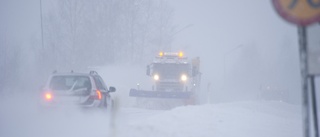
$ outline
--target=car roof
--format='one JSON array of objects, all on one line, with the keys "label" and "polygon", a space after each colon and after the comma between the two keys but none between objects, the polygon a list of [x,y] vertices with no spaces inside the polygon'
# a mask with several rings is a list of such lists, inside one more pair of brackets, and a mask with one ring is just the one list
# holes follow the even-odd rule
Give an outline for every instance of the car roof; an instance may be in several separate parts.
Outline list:
[{"label": "car roof", "polygon": [[70,73],[55,73],[51,75],[54,76],[93,76],[87,73],[74,73],[68,72]]},{"label": "car roof", "polygon": [[92,70],[88,73],[73,72],[73,70],[70,72],[57,72],[56,70],[50,75],[53,76],[99,76],[99,74],[95,71]]}]

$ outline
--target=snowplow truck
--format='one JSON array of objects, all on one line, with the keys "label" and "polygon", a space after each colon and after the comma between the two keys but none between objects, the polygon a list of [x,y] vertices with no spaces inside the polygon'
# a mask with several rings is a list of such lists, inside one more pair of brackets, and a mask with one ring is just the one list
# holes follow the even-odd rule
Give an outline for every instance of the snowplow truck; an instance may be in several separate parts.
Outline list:
[{"label": "snowplow truck", "polygon": [[153,85],[150,90],[130,89],[129,95],[132,97],[156,98],[182,99],[188,100],[192,100],[193,103],[195,99],[195,93],[199,90],[200,86],[200,81],[201,73],[199,72],[200,62],[199,57],[195,58],[190,62],[187,57],[184,56],[182,52],[176,53],[161,52],[155,58],[151,64],[147,65],[146,74],[151,77],[153,81]]}]

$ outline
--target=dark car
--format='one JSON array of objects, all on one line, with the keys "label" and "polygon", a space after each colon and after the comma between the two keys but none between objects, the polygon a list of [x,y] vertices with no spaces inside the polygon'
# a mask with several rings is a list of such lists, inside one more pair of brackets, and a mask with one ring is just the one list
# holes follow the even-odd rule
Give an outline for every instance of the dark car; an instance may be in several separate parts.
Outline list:
[{"label": "dark car", "polygon": [[76,73],[72,72],[68,73],[60,73],[54,72],[49,78],[41,93],[41,97],[40,101],[41,106],[48,107],[71,106],[90,107],[111,108],[113,105],[113,100],[110,94],[111,92],[115,92],[117,90],[113,87],[107,87],[102,79],[96,71],[90,71],[90,73]]}]

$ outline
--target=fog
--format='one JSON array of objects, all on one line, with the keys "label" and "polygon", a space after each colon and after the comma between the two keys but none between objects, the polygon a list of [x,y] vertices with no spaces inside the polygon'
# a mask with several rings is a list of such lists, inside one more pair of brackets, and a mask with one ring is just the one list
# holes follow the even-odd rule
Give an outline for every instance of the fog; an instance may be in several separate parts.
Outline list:
[{"label": "fog", "polygon": [[[176,11],[176,22],[179,22],[182,26],[186,24],[193,24],[193,26],[178,34],[174,45],[178,45],[177,49],[182,49],[195,56],[200,55],[201,57],[203,74],[203,84],[211,83],[212,89],[219,96],[213,96],[214,100],[224,101],[224,99],[231,100],[235,97],[239,99],[244,98],[251,98],[260,93],[256,93],[270,86],[275,90],[280,89],[284,91],[286,95],[285,100],[292,102],[299,102],[300,98],[300,83],[297,32],[297,28],[281,19],[274,10],[269,1],[253,1],[248,0],[238,3],[210,1],[195,2],[191,1],[179,1],[172,3],[181,9]],[[193,9],[188,6],[193,4]]]},{"label": "fog", "polygon": [[[113,132],[120,130],[113,125],[114,119],[117,126],[140,128],[147,132],[145,136],[149,135],[148,122],[142,124],[137,121],[154,116],[175,117],[174,112],[184,112],[179,109],[172,112],[168,110],[149,110],[138,108],[135,103],[135,99],[128,96],[130,88],[136,88],[138,82],[142,89],[151,90],[151,78],[145,75],[146,65],[150,64],[153,58],[160,51],[177,52],[182,51],[189,59],[200,57],[200,70],[202,74],[201,89],[198,94],[198,105],[210,104],[215,105],[223,111],[212,110],[212,113],[232,112],[223,110],[223,103],[233,103],[238,108],[251,108],[255,111],[256,102],[263,101],[277,101],[285,104],[263,103],[256,103],[266,108],[273,107],[277,109],[266,109],[278,114],[282,109],[301,114],[300,105],[302,100],[298,37],[298,30],[296,26],[285,21],[277,14],[270,1],[256,1],[252,0],[232,1],[203,0],[199,1],[189,0],[127,0],[117,1],[107,0],[103,1],[99,0],[86,1],[82,0],[0,0],[0,107],[0,136],[116,136]],[[39,94],[48,77],[55,70],[62,72],[88,72],[95,69],[109,86],[114,86],[118,89],[113,95],[118,101],[117,119],[111,112],[105,111],[60,110],[53,114],[49,112],[39,112],[37,105]],[[313,24],[308,29],[308,42],[310,51],[319,50],[320,40],[320,24]],[[294,125],[285,129],[297,130],[296,134],[300,134],[299,114],[292,117]],[[157,125],[149,132],[154,131],[160,136],[181,136],[185,134],[165,134],[157,129]],[[136,136],[141,136],[136,132],[131,131],[126,134],[118,134],[126,137],[132,133]],[[286,125],[287,119],[277,125]],[[251,111],[240,111],[250,115]],[[223,137],[233,135],[221,133]],[[91,129],[84,125],[94,125]],[[91,130],[98,130],[95,135]],[[65,130],[73,126],[72,130]],[[242,102],[255,102],[248,104]],[[271,116],[272,120],[278,119]],[[220,115],[214,118],[220,119]],[[211,136],[209,132],[205,136]]]}]

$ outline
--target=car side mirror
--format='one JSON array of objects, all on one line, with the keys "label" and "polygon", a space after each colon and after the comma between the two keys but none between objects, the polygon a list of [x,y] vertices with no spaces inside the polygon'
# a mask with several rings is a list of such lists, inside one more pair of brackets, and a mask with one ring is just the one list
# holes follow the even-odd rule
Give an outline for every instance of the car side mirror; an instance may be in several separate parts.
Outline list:
[{"label": "car side mirror", "polygon": [[198,72],[194,66],[192,69],[192,76],[195,77],[198,73]]},{"label": "car side mirror", "polygon": [[115,92],[116,90],[116,88],[111,86],[110,88],[109,86],[109,92]]}]

